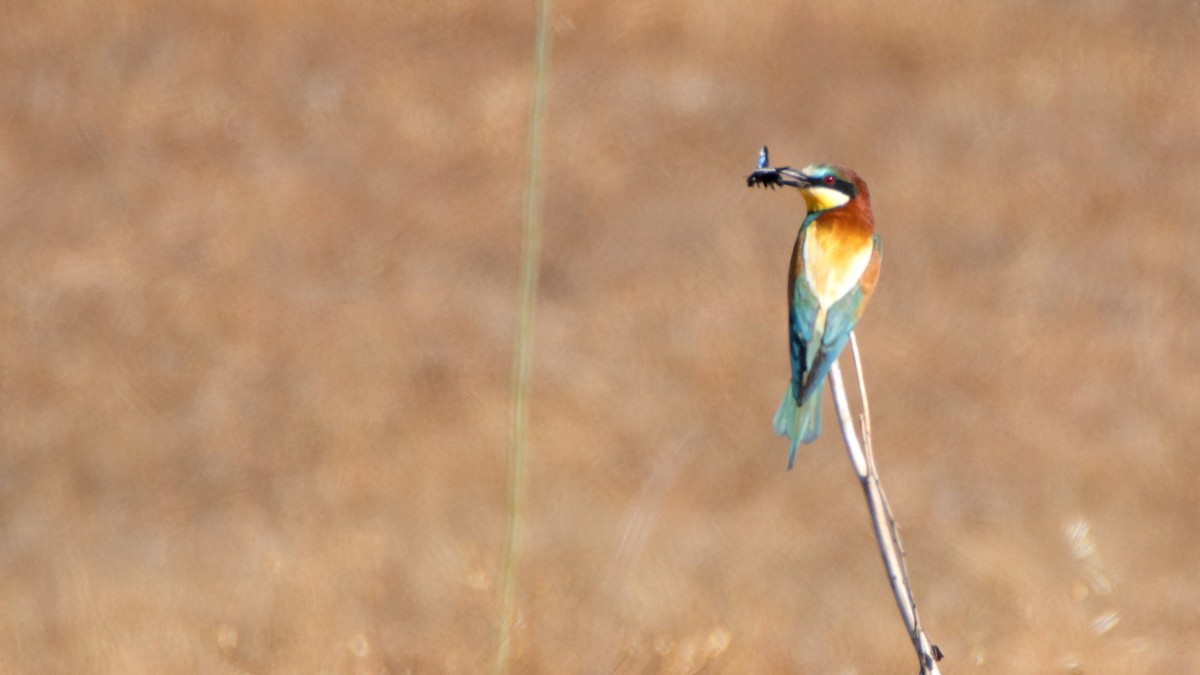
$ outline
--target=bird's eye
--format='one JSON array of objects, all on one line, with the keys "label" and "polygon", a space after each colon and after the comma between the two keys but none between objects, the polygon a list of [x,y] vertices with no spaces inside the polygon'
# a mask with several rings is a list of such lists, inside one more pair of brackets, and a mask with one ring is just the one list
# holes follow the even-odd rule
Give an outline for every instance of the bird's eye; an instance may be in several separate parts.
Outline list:
[{"label": "bird's eye", "polygon": [[829,186],[833,186],[836,182],[835,176],[830,175],[823,177],[822,181],[825,185]]}]

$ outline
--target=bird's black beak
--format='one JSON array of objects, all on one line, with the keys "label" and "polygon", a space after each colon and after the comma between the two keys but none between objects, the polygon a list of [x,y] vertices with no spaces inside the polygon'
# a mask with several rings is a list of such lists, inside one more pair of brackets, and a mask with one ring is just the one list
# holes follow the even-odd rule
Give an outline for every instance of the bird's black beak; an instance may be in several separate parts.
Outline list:
[{"label": "bird's black beak", "polygon": [[799,171],[788,167],[769,168],[765,167],[758,169],[746,178],[748,187],[760,186],[774,188],[778,186],[790,186],[798,188],[808,187],[813,184],[812,180]]}]

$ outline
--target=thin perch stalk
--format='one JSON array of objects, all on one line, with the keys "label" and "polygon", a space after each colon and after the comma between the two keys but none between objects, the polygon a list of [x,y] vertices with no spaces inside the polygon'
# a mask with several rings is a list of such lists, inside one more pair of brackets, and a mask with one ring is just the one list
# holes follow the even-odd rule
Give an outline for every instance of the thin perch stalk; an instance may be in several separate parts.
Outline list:
[{"label": "thin perch stalk", "polygon": [[547,105],[547,87],[550,38],[550,0],[536,0],[537,17],[532,101],[527,136],[527,158],[517,324],[515,339],[511,401],[512,410],[511,433],[507,462],[508,518],[503,568],[501,572],[501,610],[497,621],[492,667],[493,675],[503,675],[509,671],[512,635],[516,614],[517,569],[519,554],[528,447],[529,397],[533,358],[533,331],[541,242],[541,170],[542,136]]},{"label": "thin perch stalk", "polygon": [[852,333],[852,346],[864,406],[863,427],[864,442],[860,442],[848,401],[839,365],[835,362],[829,372],[829,379],[837,415],[850,460],[863,490],[886,572],[902,617],[920,663],[922,675],[940,675],[935,648],[921,627],[904,560],[904,554],[896,524],[879,480],[870,443],[870,428],[865,387],[862,383],[861,368],[856,341]]}]

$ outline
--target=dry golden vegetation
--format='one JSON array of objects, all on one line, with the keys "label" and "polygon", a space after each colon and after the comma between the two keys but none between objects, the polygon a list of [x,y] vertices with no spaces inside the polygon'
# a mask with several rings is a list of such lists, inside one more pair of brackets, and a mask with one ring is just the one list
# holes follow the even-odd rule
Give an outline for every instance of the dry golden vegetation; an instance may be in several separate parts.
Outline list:
[{"label": "dry golden vegetation", "polygon": [[[796,195],[746,190],[744,179],[765,142],[775,163],[844,162],[869,180],[886,253],[881,284],[861,328],[880,471],[903,529],[921,614],[949,673],[1190,672],[1200,669],[1200,413],[1200,6],[1190,1],[740,3],[669,0],[656,3],[560,3],[555,7],[529,484],[514,653],[517,673],[915,673],[854,478],[832,427],[785,472],[785,444],[770,423],[787,378],[784,270],[802,207]],[[0,672],[476,673],[486,669],[498,607],[510,377],[534,19],[529,3],[8,2],[0,47]]]}]

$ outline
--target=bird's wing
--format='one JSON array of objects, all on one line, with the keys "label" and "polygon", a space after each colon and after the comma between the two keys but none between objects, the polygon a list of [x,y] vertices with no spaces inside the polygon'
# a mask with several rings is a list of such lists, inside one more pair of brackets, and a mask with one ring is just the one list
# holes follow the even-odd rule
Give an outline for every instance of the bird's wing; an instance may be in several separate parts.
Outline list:
[{"label": "bird's wing", "polygon": [[804,270],[802,243],[805,232],[802,227],[793,251],[789,277],[789,340],[793,394],[798,405],[804,402],[802,394],[806,381],[806,375],[812,367],[816,354],[816,349],[812,349],[809,345],[820,344],[821,334],[814,336],[814,330],[818,328],[819,303],[815,294],[809,286]]},{"label": "bird's wing", "polygon": [[859,281],[858,288],[862,296],[857,305],[857,313],[855,317],[855,322],[860,318],[876,286],[881,267],[882,257],[882,240],[879,234],[875,234],[873,238],[873,248],[872,255],[867,267]]}]

